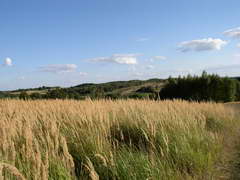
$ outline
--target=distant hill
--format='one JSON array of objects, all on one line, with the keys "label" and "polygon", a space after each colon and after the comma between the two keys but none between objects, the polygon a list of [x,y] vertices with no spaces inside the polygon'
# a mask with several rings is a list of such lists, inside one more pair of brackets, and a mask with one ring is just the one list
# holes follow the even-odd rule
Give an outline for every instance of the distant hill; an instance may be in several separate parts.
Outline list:
[{"label": "distant hill", "polygon": [[8,92],[17,94],[24,91],[31,92],[41,92],[54,89],[59,88],[61,88],[57,86],[55,87],[41,86],[43,87],[34,88],[20,89],[15,90],[11,91],[5,91]]},{"label": "distant hill", "polygon": [[125,95],[125,96],[133,94],[143,87],[147,87],[149,86],[158,91],[160,90],[166,80],[160,79],[151,79],[147,80],[138,80],[122,81],[118,81],[105,83],[95,84],[83,84],[76,86],[68,88],[74,90],[82,94],[87,95],[91,93],[93,89],[97,89],[103,91],[105,95],[112,95],[114,94]]},{"label": "distant hill", "polygon": [[75,86],[66,88],[56,87],[47,87],[45,86],[37,88],[19,89],[11,91],[1,92],[0,94],[0,98],[5,96],[6,97],[17,97],[23,92],[27,94],[27,95],[31,95],[40,94],[41,96],[45,96],[46,95],[50,92],[56,90],[60,90],[65,93],[71,96],[77,96],[80,98],[78,99],[83,99],[87,97],[91,97],[102,96],[112,98],[116,98],[120,96],[124,98],[124,97],[135,96],[147,96],[154,93],[159,92],[161,88],[162,88],[166,81],[166,80],[155,78],[157,79],[141,80],[119,81],[110,82],[104,83],[97,83],[99,84],[92,83],[88,83],[82,84]]},{"label": "distant hill", "polygon": [[[67,98],[74,99],[85,99],[89,97],[94,99],[99,98],[108,98],[115,99],[124,98],[122,99],[129,98],[150,98],[155,99],[161,97],[165,97],[163,93],[167,84],[168,80],[160,79],[154,78],[156,79],[142,80],[118,81],[109,82],[105,83],[87,83],[81,84],[74,86],[65,88],[57,87],[50,87],[44,86],[36,88],[20,89],[15,90],[11,91],[0,92],[0,98],[14,98],[29,99],[27,98],[36,99],[59,99],[57,98],[63,99]],[[190,89],[185,92],[186,93],[186,97],[190,96]],[[240,77],[233,77],[229,79],[236,79],[240,82]],[[181,92],[175,88],[172,92],[176,93]],[[178,78],[172,78],[175,82]],[[167,89],[167,94],[171,93]]]}]

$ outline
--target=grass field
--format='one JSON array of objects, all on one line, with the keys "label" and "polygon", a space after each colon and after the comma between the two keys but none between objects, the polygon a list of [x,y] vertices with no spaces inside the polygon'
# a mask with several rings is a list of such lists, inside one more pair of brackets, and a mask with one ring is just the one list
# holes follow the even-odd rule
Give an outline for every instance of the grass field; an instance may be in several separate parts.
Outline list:
[{"label": "grass field", "polygon": [[240,112],[240,102],[232,102],[230,103],[226,103],[225,105],[235,109],[237,112]]},{"label": "grass field", "polygon": [[88,100],[82,101],[60,100],[27,101],[13,100],[0,100],[0,179],[44,179],[60,180],[71,179],[110,179],[136,180],[174,179],[230,179],[231,171],[232,149],[237,140],[237,134],[239,123],[234,109],[223,104],[207,103],[200,103],[180,101],[122,100],[115,101],[107,100],[92,101]]}]

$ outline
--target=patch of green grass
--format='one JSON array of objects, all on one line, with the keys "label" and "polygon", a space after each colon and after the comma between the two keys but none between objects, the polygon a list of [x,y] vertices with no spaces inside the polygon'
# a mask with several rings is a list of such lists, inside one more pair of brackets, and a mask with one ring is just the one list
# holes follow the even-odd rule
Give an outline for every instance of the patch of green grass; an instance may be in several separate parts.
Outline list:
[{"label": "patch of green grass", "polygon": [[136,125],[129,123],[123,123],[121,124],[115,125],[110,128],[110,141],[116,145],[116,146],[123,145],[137,149],[142,151],[146,150],[145,151],[149,149],[150,143],[148,135],[146,131]]},{"label": "patch of green grass", "polygon": [[53,160],[52,159],[49,163],[49,178],[47,179],[52,180],[68,180],[72,179],[71,176],[68,171],[62,164],[61,162]]},{"label": "patch of green grass", "polygon": [[208,131],[217,132],[221,131],[225,129],[225,127],[223,123],[224,123],[224,121],[217,119],[213,117],[208,117],[206,120],[206,128]]}]

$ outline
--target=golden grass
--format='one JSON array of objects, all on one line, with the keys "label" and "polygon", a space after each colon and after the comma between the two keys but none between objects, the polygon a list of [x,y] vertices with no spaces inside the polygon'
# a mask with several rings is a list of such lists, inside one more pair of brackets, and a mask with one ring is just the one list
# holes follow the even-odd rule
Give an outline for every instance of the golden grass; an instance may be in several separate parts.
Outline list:
[{"label": "golden grass", "polygon": [[228,103],[225,103],[225,106],[228,107],[233,108],[236,112],[240,113],[240,102],[232,102]]},{"label": "golden grass", "polygon": [[[12,164],[8,167],[15,167],[16,172],[28,179],[73,179],[77,176],[97,179],[102,176],[107,172],[114,171],[115,175],[106,175],[125,179],[118,174],[123,174],[125,168],[127,169],[128,164],[118,164],[118,158],[123,159],[121,162],[127,161],[123,155],[127,146],[127,154],[132,153],[130,157],[134,157],[135,153],[139,153],[144,161],[149,162],[149,171],[146,172],[146,177],[153,179],[161,175],[163,177],[171,177],[172,179],[187,178],[192,179],[212,176],[215,160],[218,156],[219,148],[222,144],[227,128],[234,126],[234,111],[226,107],[222,104],[179,101],[122,100],[115,101],[107,100],[101,100],[95,101],[87,100],[83,101],[65,100],[40,100],[32,101],[10,100],[0,100],[0,167],[7,164]],[[14,175],[0,168],[0,173],[8,179],[13,179]],[[136,131],[137,135],[126,135],[124,130],[125,126],[128,131]],[[139,177],[134,170],[128,170],[129,175]],[[155,172],[156,167],[161,166],[165,171]],[[142,139],[147,142],[147,148],[142,146]],[[222,133],[218,130],[222,128],[218,124],[218,123],[226,128]],[[132,149],[132,145],[136,145],[140,152]],[[117,135],[119,131],[122,137],[119,139]],[[102,173],[101,168],[109,169]],[[141,146],[138,144],[141,139]],[[121,146],[124,142],[125,146]],[[144,148],[147,149],[145,153]]]},{"label": "golden grass", "polygon": [[11,165],[4,163],[0,163],[0,179],[3,179],[4,177],[2,175],[3,170],[9,171],[12,175],[16,177],[20,180],[25,180],[24,176],[19,172],[17,168]]}]

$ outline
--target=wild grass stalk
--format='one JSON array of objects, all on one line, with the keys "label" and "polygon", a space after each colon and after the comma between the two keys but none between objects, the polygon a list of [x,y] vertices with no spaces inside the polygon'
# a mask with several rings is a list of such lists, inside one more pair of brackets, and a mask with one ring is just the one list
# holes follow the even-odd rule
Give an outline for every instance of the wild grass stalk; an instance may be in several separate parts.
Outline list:
[{"label": "wild grass stalk", "polygon": [[0,100],[0,171],[1,175],[7,179],[14,179],[16,174],[10,172],[2,166],[7,164],[23,178],[31,179],[137,179],[211,179],[218,175],[216,165],[222,153],[225,138],[233,133],[238,122],[232,109],[226,107],[222,104],[189,102],[177,100],[173,101],[127,100],[112,101],[108,100],[86,100],[82,101],[64,100],[41,100],[31,101],[9,100]]}]

